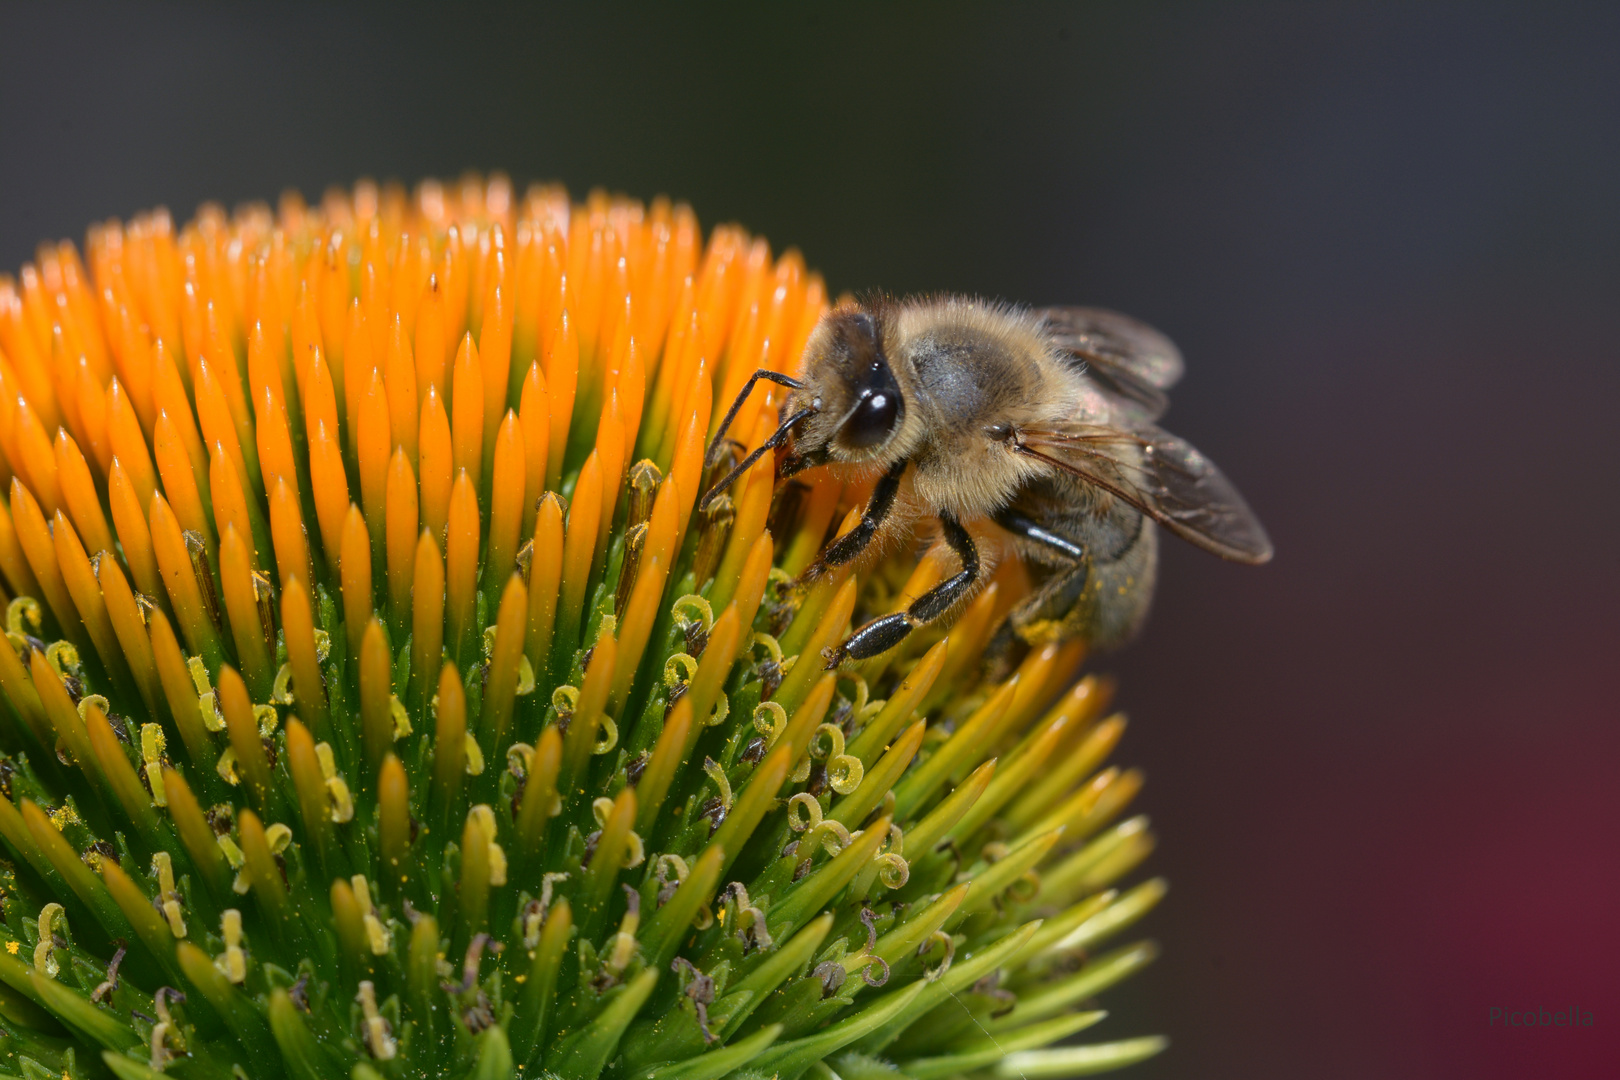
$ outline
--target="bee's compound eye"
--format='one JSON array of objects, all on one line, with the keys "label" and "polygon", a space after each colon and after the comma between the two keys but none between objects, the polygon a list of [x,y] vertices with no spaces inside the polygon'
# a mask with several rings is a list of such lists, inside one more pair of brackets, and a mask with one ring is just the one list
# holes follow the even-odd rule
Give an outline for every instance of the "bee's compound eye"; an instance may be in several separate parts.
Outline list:
[{"label": "bee's compound eye", "polygon": [[900,401],[898,393],[891,390],[863,391],[860,401],[841,429],[842,440],[852,449],[867,449],[882,443],[889,437],[898,416]]},{"label": "bee's compound eye", "polygon": [[1010,423],[1003,421],[987,425],[984,429],[985,435],[993,441],[1002,442],[1010,438],[1014,432]]}]

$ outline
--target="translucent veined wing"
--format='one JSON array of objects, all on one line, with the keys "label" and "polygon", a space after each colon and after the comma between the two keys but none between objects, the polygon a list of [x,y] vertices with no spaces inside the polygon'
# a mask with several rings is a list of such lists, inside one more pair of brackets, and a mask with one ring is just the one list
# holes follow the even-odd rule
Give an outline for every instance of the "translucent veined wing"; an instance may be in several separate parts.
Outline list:
[{"label": "translucent veined wing", "polygon": [[1265,563],[1274,551],[1265,530],[1233,485],[1206,456],[1185,441],[1145,421],[1128,429],[1101,425],[1076,424],[1061,430],[1019,430],[1012,441],[1015,451],[1043,461],[1098,486],[1134,506],[1182,538],[1225,559],[1252,564]]},{"label": "translucent veined wing", "polygon": [[1181,378],[1184,368],[1180,352],[1164,334],[1126,315],[1104,309],[1081,307],[1055,307],[1036,310],[1054,344],[1077,365],[1082,365],[1093,384],[1126,416],[1139,421],[1152,421],[1162,416],[1169,406],[1166,390]]}]

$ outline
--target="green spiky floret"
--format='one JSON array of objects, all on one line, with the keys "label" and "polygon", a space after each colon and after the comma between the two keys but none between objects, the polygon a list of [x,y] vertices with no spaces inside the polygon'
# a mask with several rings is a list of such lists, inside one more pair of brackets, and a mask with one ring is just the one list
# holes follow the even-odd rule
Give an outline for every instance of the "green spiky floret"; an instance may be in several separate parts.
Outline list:
[{"label": "green spiky floret", "polygon": [[[819,652],[866,616],[893,609],[916,560],[892,558],[863,574],[800,586],[776,569],[752,625],[717,634],[716,590],[734,591],[737,566],[714,555],[732,540],[730,506],[696,513],[672,561],[639,662],[610,690],[648,521],[627,492],[593,568],[579,626],[561,629],[542,671],[501,651],[501,581],[481,582],[473,634],[447,648],[449,682],[413,675],[411,638],[385,623],[381,686],[348,636],[338,575],[316,572],[309,606],[320,653],[321,704],[294,684],[286,634],[276,625],[271,693],[253,701],[219,611],[216,657],[181,648],[198,713],[191,724],[149,701],[33,596],[10,597],[0,664],[0,843],[0,1077],[301,1077],[309,1080],[556,1076],[567,1080],[932,1079],[963,1075],[1040,1078],[1106,1071],[1158,1053],[1161,1038],[1057,1046],[1102,1020],[1095,997],[1154,958],[1151,943],[1112,943],[1164,895],[1159,879],[1116,889],[1153,847],[1144,817],[1118,820],[1141,778],[1103,766],[1124,725],[1106,712],[1108,682],[1079,674],[1078,647],[1038,649],[1006,682],[982,683],[975,656],[1001,600],[987,593],[950,636],[925,631],[894,654],[834,673],[822,673]],[[819,548],[831,528],[783,502],[769,518],[781,552]],[[569,454],[559,494],[571,495],[584,453]],[[218,552],[208,550],[199,576],[219,581]],[[655,488],[663,473],[647,461],[640,477]]]}]

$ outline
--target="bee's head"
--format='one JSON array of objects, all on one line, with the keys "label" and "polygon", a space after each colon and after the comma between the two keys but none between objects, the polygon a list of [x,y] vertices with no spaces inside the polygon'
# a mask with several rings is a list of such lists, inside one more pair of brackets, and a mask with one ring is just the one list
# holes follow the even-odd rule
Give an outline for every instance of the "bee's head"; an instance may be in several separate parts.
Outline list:
[{"label": "bee's head", "polygon": [[854,462],[869,461],[888,456],[885,451],[902,426],[906,407],[899,380],[884,350],[882,315],[865,308],[842,308],[827,314],[810,337],[804,359],[804,389],[794,393],[792,407],[815,409],[794,438],[795,451],[809,461],[822,460]]}]

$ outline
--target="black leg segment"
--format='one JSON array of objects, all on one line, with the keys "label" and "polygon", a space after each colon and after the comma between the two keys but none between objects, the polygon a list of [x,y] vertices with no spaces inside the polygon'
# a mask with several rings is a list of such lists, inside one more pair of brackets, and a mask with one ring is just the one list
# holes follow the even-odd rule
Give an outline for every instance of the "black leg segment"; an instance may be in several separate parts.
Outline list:
[{"label": "black leg segment", "polygon": [[940,617],[971,590],[980,575],[981,565],[977,550],[969,533],[953,516],[941,512],[940,517],[946,542],[957,555],[961,563],[960,571],[916,599],[905,612],[884,616],[861,627],[847,640],[826,656],[829,668],[835,667],[846,658],[861,660],[878,655],[897,645],[914,629]]},{"label": "black leg segment", "polygon": [[1067,538],[1053,532],[1031,519],[1008,509],[1004,509],[995,515],[993,520],[1007,531],[1044,546],[1075,561],[1084,560],[1084,548]]},{"label": "black leg segment", "polygon": [[932,621],[942,615],[972,587],[980,573],[980,560],[975,546],[967,530],[951,515],[941,512],[940,517],[946,542],[957,555],[963,568],[955,575],[926,592],[909,607],[906,614],[917,625]]},{"label": "black leg segment", "polygon": [[904,459],[893,465],[876,484],[860,522],[848,533],[833,542],[821,555],[806,576],[814,577],[829,568],[843,565],[860,555],[871,541],[892,508],[898,492],[901,477],[908,463]]},{"label": "black leg segment", "polygon": [[906,613],[894,613],[872,621],[860,628],[844,643],[831,651],[827,658],[827,669],[836,668],[846,657],[861,660],[878,655],[899,644],[914,628]]}]

